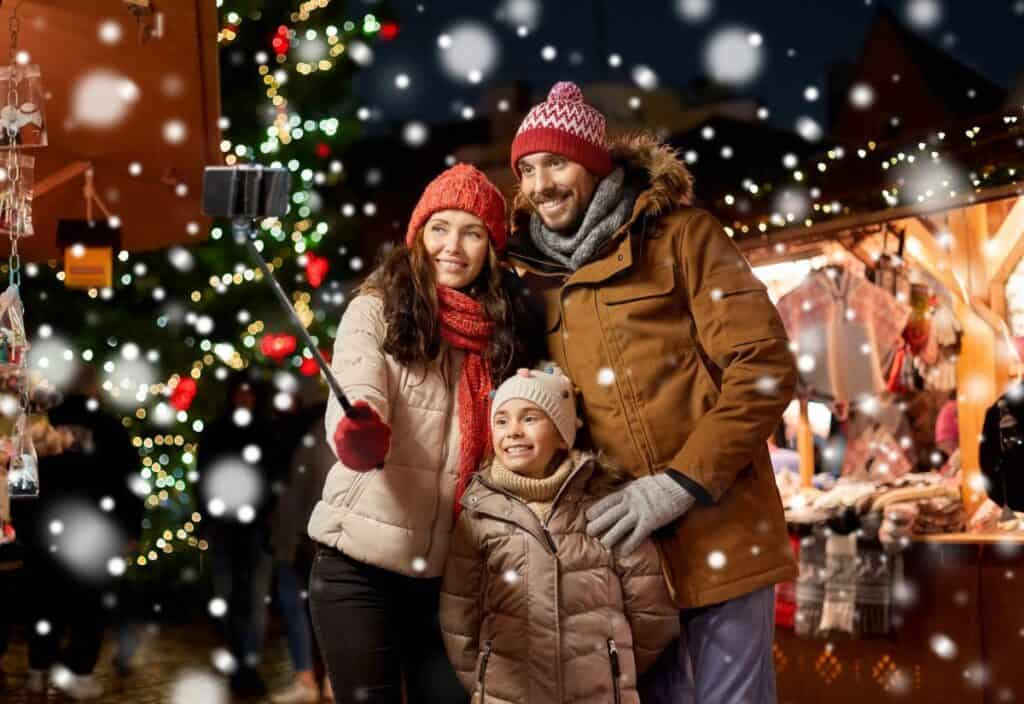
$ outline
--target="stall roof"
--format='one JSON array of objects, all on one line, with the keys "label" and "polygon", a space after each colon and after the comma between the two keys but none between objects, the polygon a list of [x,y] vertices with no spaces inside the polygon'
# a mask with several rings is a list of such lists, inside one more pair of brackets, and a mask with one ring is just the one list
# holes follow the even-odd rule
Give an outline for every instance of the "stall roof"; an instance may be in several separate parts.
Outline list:
[{"label": "stall roof", "polygon": [[[25,258],[38,260],[58,257],[56,231],[59,218],[85,218],[84,171],[91,165],[96,193],[122,225],[122,247],[135,252],[204,239],[210,223],[199,213],[203,166],[220,162],[220,102],[216,5],[209,0],[88,0],[8,0],[0,5],[0,27],[6,27],[16,6],[20,23],[18,49],[28,53],[30,62],[39,65],[46,97],[44,105],[49,146],[24,151],[35,158],[36,194],[33,211],[35,234],[19,246]],[[0,238],[0,251],[7,252],[7,238]]]},{"label": "stall roof", "polygon": [[948,211],[960,207],[1024,194],[1024,112],[1017,108],[915,135],[901,142],[882,145],[872,142],[856,146],[835,146],[802,161],[791,169],[781,167],[771,176],[745,190],[738,188],[731,193],[704,194],[712,208],[742,248],[750,249],[793,239],[812,238],[910,216]]}]

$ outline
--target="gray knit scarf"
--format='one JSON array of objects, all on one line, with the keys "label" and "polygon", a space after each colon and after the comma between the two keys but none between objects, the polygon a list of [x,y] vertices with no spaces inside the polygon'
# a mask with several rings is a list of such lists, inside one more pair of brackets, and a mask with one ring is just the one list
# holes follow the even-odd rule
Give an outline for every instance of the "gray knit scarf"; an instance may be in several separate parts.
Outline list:
[{"label": "gray knit scarf", "polygon": [[539,250],[554,261],[575,271],[593,259],[617,230],[625,224],[632,212],[638,193],[637,189],[626,184],[624,169],[618,168],[601,181],[595,191],[592,200],[576,233],[571,236],[549,230],[536,212],[532,215],[530,225],[531,240]]}]

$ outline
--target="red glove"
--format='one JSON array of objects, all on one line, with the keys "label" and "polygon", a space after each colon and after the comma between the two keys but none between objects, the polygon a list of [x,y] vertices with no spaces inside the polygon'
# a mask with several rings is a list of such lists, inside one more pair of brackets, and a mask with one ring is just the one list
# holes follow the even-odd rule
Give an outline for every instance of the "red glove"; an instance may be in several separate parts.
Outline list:
[{"label": "red glove", "polygon": [[357,471],[366,471],[383,465],[390,446],[391,430],[390,426],[383,422],[377,412],[364,401],[358,401],[353,404],[352,414],[344,416],[337,426],[334,436],[334,442],[338,456],[347,467]]}]

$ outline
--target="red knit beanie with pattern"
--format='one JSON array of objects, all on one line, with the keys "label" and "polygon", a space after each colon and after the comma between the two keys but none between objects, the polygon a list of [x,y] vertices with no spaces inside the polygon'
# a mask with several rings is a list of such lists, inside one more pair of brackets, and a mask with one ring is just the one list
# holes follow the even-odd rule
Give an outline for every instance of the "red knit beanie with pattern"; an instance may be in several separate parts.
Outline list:
[{"label": "red knit beanie with pattern", "polygon": [[520,175],[517,162],[521,157],[538,152],[548,152],[558,154],[580,164],[599,178],[605,178],[612,170],[612,163],[606,142],[606,120],[598,110],[584,102],[583,95],[578,86],[571,82],[558,82],[552,88],[546,100],[532,108],[520,126],[512,144],[511,153],[511,165],[518,179]]},{"label": "red knit beanie with pattern", "polygon": [[458,164],[443,172],[428,184],[413,211],[407,228],[406,243],[412,248],[417,233],[435,212],[452,209],[468,212],[480,218],[487,227],[492,244],[498,252],[504,251],[507,239],[506,210],[505,199],[497,187],[479,170],[469,164]]}]

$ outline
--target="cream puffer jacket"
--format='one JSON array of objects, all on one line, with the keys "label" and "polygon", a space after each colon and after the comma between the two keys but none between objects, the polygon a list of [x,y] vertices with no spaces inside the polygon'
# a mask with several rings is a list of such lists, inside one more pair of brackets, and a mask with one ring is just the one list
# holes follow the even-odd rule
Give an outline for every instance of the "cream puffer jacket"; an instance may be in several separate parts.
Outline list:
[{"label": "cream puffer jacket", "polygon": [[[356,560],[409,576],[436,577],[442,576],[452,528],[459,445],[457,383],[465,353],[444,345],[437,361],[417,368],[404,366],[383,351],[386,329],[383,300],[373,294],[362,294],[353,299],[342,317],[335,344],[332,368],[350,402],[366,401],[392,429],[390,450],[382,469],[357,472],[337,462],[328,475],[321,499],[314,508],[307,529],[312,539],[342,552]],[[343,415],[342,407],[332,393],[325,416],[327,436],[332,447],[336,427]]]},{"label": "cream puffer jacket", "polygon": [[679,612],[671,598],[654,541],[646,540],[635,552],[621,558],[586,533],[585,510],[615,487],[607,481],[612,471],[588,454],[573,450],[574,468],[554,499],[547,519],[542,521],[525,502],[497,486],[488,467],[476,474],[462,499],[464,509],[456,527],[442,587],[440,621],[448,655],[463,685],[473,694],[471,704],[638,704],[637,679],[679,635]]}]

